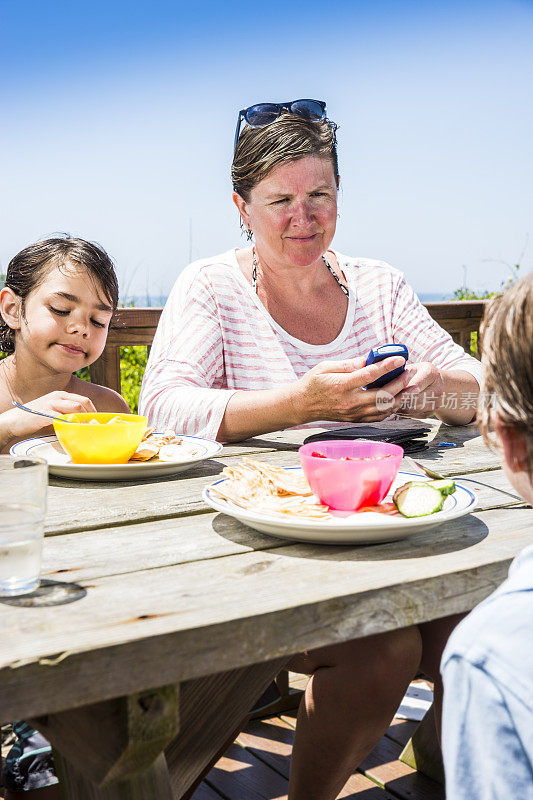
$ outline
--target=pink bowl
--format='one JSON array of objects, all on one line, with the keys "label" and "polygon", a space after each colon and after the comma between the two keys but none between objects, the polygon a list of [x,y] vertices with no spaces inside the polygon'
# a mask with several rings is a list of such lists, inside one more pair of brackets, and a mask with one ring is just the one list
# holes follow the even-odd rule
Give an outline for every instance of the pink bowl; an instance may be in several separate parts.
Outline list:
[{"label": "pink bowl", "polygon": [[[377,504],[385,497],[399,469],[404,451],[400,446],[389,443],[360,440],[331,440],[329,441],[308,443],[299,448],[300,461],[306,478],[314,494],[325,504],[336,510],[354,511],[364,506]],[[372,461],[358,460],[352,461],[340,460],[347,457],[357,459],[372,458],[378,456],[389,456]],[[317,457],[312,453],[318,453],[326,458]]]}]

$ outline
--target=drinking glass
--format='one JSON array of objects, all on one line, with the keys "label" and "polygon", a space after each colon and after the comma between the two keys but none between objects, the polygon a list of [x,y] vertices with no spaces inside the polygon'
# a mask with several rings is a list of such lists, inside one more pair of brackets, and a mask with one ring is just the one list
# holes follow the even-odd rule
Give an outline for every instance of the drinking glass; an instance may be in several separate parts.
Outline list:
[{"label": "drinking glass", "polygon": [[24,594],[35,589],[39,583],[47,492],[47,464],[42,458],[14,457],[7,455],[0,455],[0,596],[10,596]]}]

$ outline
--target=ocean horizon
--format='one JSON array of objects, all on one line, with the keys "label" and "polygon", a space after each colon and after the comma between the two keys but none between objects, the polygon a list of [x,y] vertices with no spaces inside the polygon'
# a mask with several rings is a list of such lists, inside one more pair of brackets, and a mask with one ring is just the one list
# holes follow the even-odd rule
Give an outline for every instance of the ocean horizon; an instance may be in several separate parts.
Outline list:
[{"label": "ocean horizon", "polygon": [[[160,295],[156,296],[146,295],[132,295],[119,300],[125,307],[130,306],[141,307],[161,307],[165,305],[168,295]],[[422,302],[443,302],[447,300],[451,300],[453,292],[445,293],[420,292],[418,296]]]}]

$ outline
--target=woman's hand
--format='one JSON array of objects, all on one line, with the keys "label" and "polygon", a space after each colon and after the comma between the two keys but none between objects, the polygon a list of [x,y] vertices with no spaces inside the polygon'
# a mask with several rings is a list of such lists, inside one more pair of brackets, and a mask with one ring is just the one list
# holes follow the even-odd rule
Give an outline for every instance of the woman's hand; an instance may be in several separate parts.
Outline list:
[{"label": "woman's hand", "polygon": [[[216,438],[220,441],[237,441],[259,434],[323,420],[350,422],[379,422],[397,412],[416,417],[424,417],[434,413],[450,424],[465,424],[470,421],[466,411],[450,413],[440,410],[443,402],[443,391],[467,391],[473,395],[473,385],[478,386],[473,377],[461,371],[441,372],[431,363],[423,362],[406,366],[402,374],[379,389],[367,390],[363,387],[405,363],[402,357],[390,357],[366,367],[364,357],[342,361],[321,362],[296,381],[272,390],[238,390],[230,398]],[[416,396],[416,409],[412,406]]]},{"label": "woman's hand", "polygon": [[348,422],[381,421],[397,411],[400,405],[403,391],[409,379],[405,372],[381,389],[364,390],[363,387],[390,371],[404,364],[404,359],[400,357],[392,357],[365,367],[365,358],[361,357],[344,361],[332,361],[322,362],[314,367],[296,382],[294,402],[300,418],[299,424],[321,420],[336,420]]},{"label": "woman's hand", "polygon": [[400,415],[422,418],[430,416],[440,409],[444,401],[444,380],[441,372],[432,362],[419,362],[406,365],[404,373],[407,377],[407,384],[396,398],[401,402],[396,412]]},{"label": "woman's hand", "polygon": [[[31,409],[48,414],[59,415],[74,413],[95,412],[96,410],[91,400],[86,397],[64,391],[54,391],[26,404]],[[1,438],[6,442],[11,439],[29,435],[51,425],[52,421],[44,417],[30,414],[18,408],[14,407],[0,415],[0,419],[2,423]]]}]

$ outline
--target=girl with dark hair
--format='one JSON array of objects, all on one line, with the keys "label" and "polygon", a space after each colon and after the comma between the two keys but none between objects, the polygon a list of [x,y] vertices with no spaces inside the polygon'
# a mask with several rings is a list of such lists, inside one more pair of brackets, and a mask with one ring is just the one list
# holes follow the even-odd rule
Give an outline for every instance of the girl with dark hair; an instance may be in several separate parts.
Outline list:
[{"label": "girl with dark hair", "polygon": [[79,379],[74,372],[93,363],[101,354],[105,346],[108,328],[118,301],[118,284],[111,258],[98,246],[78,238],[58,237],[38,242],[24,249],[10,261],[5,284],[0,293],[0,349],[9,355],[0,362],[0,452],[8,452],[12,444],[35,433],[48,425],[46,418],[29,414],[13,406],[13,401],[28,405],[36,410],[52,414],[100,411],[128,412],[128,407],[122,397],[112,390]]},{"label": "girl with dark hair", "polygon": [[[13,400],[39,411],[52,414],[101,411],[110,412],[130,412],[123,397],[110,389],[86,382],[75,376],[74,372],[93,363],[101,354],[105,346],[109,325],[118,302],[118,283],[111,259],[101,247],[79,238],[58,237],[38,242],[22,250],[9,263],[4,287],[0,290],[0,350],[8,354],[0,363],[0,452],[8,452],[12,444],[48,427],[47,418],[29,414],[13,406]],[[16,722],[13,727],[17,739],[6,760],[4,779],[7,790],[6,800],[22,797],[52,800],[59,797],[50,746],[44,737],[24,722]]]}]

